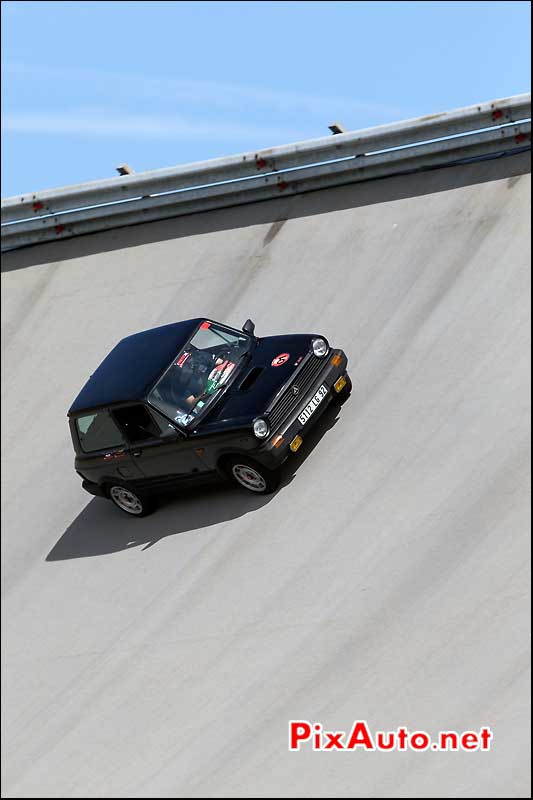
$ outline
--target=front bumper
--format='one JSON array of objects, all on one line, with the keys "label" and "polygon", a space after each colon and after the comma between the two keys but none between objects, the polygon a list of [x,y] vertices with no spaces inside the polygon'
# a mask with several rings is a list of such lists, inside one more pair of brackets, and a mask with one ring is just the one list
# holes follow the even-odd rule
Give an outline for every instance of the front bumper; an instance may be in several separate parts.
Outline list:
[{"label": "front bumper", "polygon": [[[330,352],[325,360],[324,367],[315,379],[312,385],[306,393],[292,409],[288,417],[270,433],[267,442],[259,449],[259,459],[264,465],[270,468],[274,468],[280,465],[292,454],[290,443],[299,435],[303,441],[310,431],[323,414],[337,394],[333,385],[343,376],[347,376],[347,368],[348,360],[346,354],[341,350],[337,349]],[[322,385],[327,389],[327,393],[306,421],[303,422],[298,418]],[[278,438],[282,437],[281,444]]]}]

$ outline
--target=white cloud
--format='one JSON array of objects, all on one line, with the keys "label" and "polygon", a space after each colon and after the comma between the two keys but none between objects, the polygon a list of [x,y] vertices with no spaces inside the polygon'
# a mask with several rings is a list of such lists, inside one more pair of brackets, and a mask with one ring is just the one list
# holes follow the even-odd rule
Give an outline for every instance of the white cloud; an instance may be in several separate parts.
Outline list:
[{"label": "white cloud", "polygon": [[[214,81],[180,80],[163,77],[148,77],[143,74],[108,72],[93,70],[71,70],[10,63],[5,68],[5,75],[30,76],[32,80],[60,80],[64,86],[67,82],[88,83],[101,94],[107,93],[112,97],[116,94],[123,96],[128,94],[134,97],[151,97],[174,107],[178,103],[194,104],[211,109],[222,108],[244,110],[248,108],[260,108],[271,111],[304,113],[322,116],[326,115],[354,117],[371,114],[387,120],[397,117],[406,117],[406,110],[392,105],[375,103],[359,97],[341,97],[332,93],[327,96],[289,90],[273,89],[262,86],[252,86]],[[329,117],[323,120],[324,125],[332,121]]]},{"label": "white cloud", "polygon": [[[369,115],[373,124],[407,116],[398,109],[342,97],[307,94],[289,90],[273,89],[213,81],[177,80],[124,72],[105,72],[89,69],[65,70],[51,67],[10,63],[4,67],[4,84],[7,97],[16,96],[18,81],[36,86],[43,81],[43,96],[48,98],[49,107],[40,110],[11,108],[8,102],[2,118],[3,131],[27,134],[133,138],[151,140],[205,140],[227,142],[246,141],[249,147],[261,147],[327,135],[326,125],[337,119],[349,127],[367,127]],[[70,85],[69,93],[86,99],[93,98],[100,104],[97,108],[79,105],[71,109],[53,109],[48,87],[59,80],[62,87]],[[270,124],[261,124],[266,119]]]},{"label": "white cloud", "polygon": [[298,139],[300,135],[297,131],[280,128],[268,128],[229,123],[222,121],[212,121],[201,120],[197,122],[172,115],[166,115],[119,113],[109,113],[101,110],[93,111],[81,109],[63,112],[43,111],[6,111],[2,117],[2,130],[9,132],[33,134],[100,136],[127,138],[189,140],[199,139],[228,141],[255,138],[259,140],[283,141]]}]

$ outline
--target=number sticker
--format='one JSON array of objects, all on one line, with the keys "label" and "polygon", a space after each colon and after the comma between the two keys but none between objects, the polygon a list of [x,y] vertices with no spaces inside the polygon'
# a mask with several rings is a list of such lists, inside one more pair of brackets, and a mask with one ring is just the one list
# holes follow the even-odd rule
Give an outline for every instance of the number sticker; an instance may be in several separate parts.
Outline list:
[{"label": "number sticker", "polygon": [[290,357],[290,353],[282,353],[275,357],[271,363],[271,366],[276,367],[278,367],[284,364],[288,361]]}]

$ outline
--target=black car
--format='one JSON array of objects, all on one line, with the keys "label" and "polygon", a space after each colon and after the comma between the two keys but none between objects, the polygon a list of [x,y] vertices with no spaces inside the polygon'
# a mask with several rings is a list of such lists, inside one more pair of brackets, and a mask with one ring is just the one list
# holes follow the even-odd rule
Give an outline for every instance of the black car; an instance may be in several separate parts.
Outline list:
[{"label": "black car", "polygon": [[180,486],[216,478],[231,478],[248,490],[260,494],[272,493],[279,485],[281,464],[300,447],[304,437],[330,402],[343,403],[352,391],[345,352],[331,348],[324,337],[316,335],[254,336],[255,325],[248,319],[241,331],[210,320],[199,318],[158,327],[122,339],[89,378],[68,412],[71,435],[76,454],[75,467],[84,488],[91,494],[109,498],[122,510],[139,518],[152,511],[155,494]]}]

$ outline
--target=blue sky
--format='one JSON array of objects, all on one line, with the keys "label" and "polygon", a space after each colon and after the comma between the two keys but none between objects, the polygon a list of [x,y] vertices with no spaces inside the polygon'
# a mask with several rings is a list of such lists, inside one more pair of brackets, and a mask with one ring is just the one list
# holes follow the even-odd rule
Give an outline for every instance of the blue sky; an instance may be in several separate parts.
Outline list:
[{"label": "blue sky", "polygon": [[116,175],[115,166],[127,161],[137,172],[328,135],[328,124],[338,120],[351,130],[444,110],[530,90],[530,4],[526,2],[270,2],[67,2],[8,0],[2,4],[2,197]]}]

